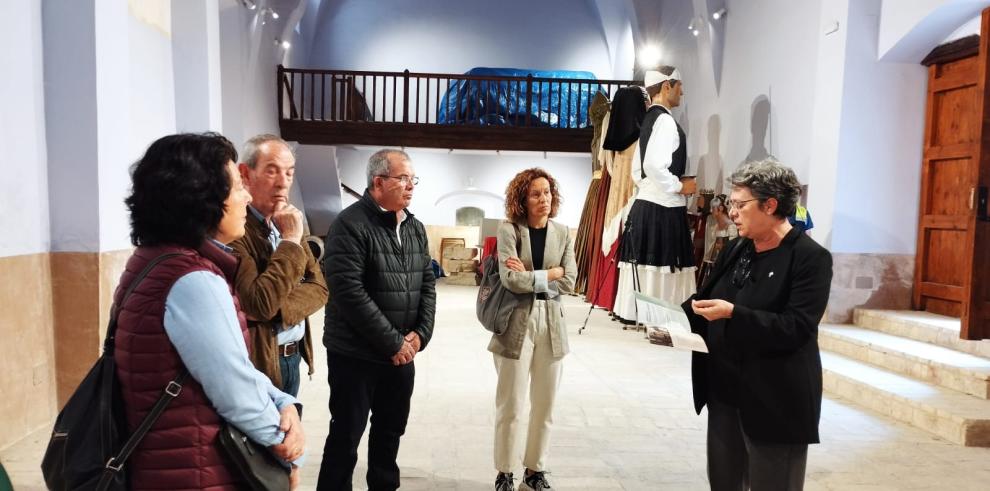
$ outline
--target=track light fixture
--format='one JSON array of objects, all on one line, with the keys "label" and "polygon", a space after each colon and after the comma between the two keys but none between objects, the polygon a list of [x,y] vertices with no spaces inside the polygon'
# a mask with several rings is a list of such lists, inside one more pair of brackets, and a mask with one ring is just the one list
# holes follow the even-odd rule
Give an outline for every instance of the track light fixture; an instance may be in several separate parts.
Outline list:
[{"label": "track light fixture", "polygon": [[727,13],[727,11],[725,7],[723,7],[712,13],[712,16],[713,20],[719,20],[725,17]]},{"label": "track light fixture", "polygon": [[266,7],[260,11],[258,15],[260,19],[262,25],[266,25],[269,19],[276,20],[280,17],[278,13],[274,9],[270,7]]},{"label": "track light fixture", "polygon": [[255,0],[239,0],[242,5],[246,8],[250,10],[255,10],[257,7]]},{"label": "track light fixture", "polygon": [[693,17],[690,22],[688,27],[691,32],[694,36],[698,36],[700,32],[700,28],[704,25],[704,18],[699,16],[697,17]]}]

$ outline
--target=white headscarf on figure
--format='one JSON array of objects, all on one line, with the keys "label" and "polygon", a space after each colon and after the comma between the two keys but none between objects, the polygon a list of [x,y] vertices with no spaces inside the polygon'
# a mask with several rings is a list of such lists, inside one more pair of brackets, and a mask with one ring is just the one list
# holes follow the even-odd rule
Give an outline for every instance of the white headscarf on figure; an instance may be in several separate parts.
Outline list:
[{"label": "white headscarf on figure", "polygon": [[661,71],[656,71],[650,70],[645,73],[644,82],[644,87],[651,87],[662,83],[668,80],[672,80],[677,81],[681,80],[681,75],[678,69],[671,67],[665,67],[670,69],[670,73],[666,74]]}]

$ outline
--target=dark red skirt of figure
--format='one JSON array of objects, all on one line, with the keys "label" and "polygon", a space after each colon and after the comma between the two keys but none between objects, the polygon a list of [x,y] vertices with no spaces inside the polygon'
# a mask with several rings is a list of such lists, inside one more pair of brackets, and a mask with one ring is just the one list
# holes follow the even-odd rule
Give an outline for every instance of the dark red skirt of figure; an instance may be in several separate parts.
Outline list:
[{"label": "dark red skirt of figure", "polygon": [[597,259],[595,273],[589,279],[587,300],[593,304],[611,311],[614,307],[618,282],[618,254],[621,238],[621,233],[619,237],[613,244],[607,256],[602,255],[600,248],[596,251]]}]

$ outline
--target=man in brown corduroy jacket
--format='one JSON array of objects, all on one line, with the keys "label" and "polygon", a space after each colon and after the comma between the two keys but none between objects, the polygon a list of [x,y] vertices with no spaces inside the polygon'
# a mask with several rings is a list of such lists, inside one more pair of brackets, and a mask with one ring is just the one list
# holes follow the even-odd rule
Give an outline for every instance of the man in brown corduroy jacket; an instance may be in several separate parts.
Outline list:
[{"label": "man in brown corduroy jacket", "polygon": [[249,139],[245,146],[239,168],[243,182],[252,196],[244,236],[231,244],[240,260],[235,281],[242,309],[248,316],[252,339],[251,358],[256,367],[270,378],[275,386],[294,396],[298,395],[300,380],[299,370],[300,360],[306,360],[309,376],[314,373],[312,336],[308,317],[326,304],[328,291],[324,277],[309,248],[302,243],[303,229],[303,214],[289,203],[288,196],[295,169],[295,158],[287,142],[274,135],[260,135]]}]

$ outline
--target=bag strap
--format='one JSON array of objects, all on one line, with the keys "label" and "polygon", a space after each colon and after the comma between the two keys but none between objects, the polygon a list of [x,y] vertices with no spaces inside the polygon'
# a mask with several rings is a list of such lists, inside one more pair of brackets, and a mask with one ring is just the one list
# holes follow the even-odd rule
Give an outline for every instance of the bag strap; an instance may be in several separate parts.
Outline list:
[{"label": "bag strap", "polygon": [[111,308],[111,313],[106,336],[104,343],[104,352],[112,355],[112,353],[114,347],[117,324],[117,318],[120,310],[128,298],[147,275],[159,264],[165,260],[174,257],[183,255],[180,253],[166,253],[158,256],[151,260],[135,278],[131,282],[121,299],[119,304],[114,304]]},{"label": "bag strap", "polygon": [[515,246],[517,257],[521,254],[521,235],[519,226],[515,222],[511,222],[515,230],[516,242]]},{"label": "bag strap", "polygon": [[[174,379],[166,386],[158,400],[136,430],[128,439],[118,454],[108,460],[96,489],[102,491],[108,489],[114,477],[122,468],[127,459],[173,399],[178,396],[182,388],[182,384],[188,376],[188,371],[184,366]],[[121,307],[146,276],[159,264],[169,258],[182,255],[181,253],[169,253],[158,256],[149,262],[143,269],[131,282],[121,299],[119,304],[115,304],[111,309],[111,315],[104,344],[104,356],[114,356],[117,319]],[[103,401],[107,406],[104,410],[108,413],[111,406],[109,401]],[[106,377],[114,377],[115,373],[107,370]],[[104,380],[105,384],[114,384],[115,380]]]},{"label": "bag strap", "polygon": [[174,398],[181,393],[182,385],[189,374],[187,367],[183,367],[174,379],[168,383],[157,401],[117,454],[108,460],[97,487],[98,491],[107,490],[114,476],[122,470],[124,464],[135,449]]}]

